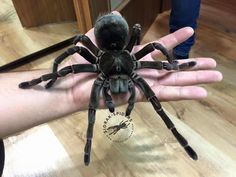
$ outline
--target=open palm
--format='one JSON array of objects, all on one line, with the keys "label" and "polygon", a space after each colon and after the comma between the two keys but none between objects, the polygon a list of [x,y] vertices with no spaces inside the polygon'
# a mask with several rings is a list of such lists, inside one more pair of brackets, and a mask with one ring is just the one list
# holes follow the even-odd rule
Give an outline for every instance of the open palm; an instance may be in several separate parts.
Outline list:
[{"label": "open palm", "polygon": [[[162,101],[166,101],[188,99],[200,99],[206,97],[207,93],[205,89],[196,85],[200,84],[216,82],[221,80],[222,76],[220,72],[212,70],[217,66],[215,60],[210,58],[194,58],[192,59],[182,60],[178,62],[181,63],[191,61],[196,61],[197,64],[191,70],[185,71],[171,71],[148,69],[143,69],[138,71],[138,74],[142,76],[152,88],[158,98]],[[76,75],[72,75],[70,92],[76,105],[85,109],[87,108],[91,91],[92,85],[96,78],[97,74],[81,73]],[[159,42],[169,50],[173,48],[177,45],[189,38],[193,33],[192,28],[187,27],[179,30],[160,39],[154,42]],[[128,95],[123,95],[112,95],[113,98],[116,105],[124,104],[127,103]],[[141,60],[150,61],[154,61],[161,53],[157,50],[142,58]],[[79,54],[75,54],[69,64],[88,63]],[[143,95],[137,87],[136,91],[137,101],[144,101]],[[96,44],[92,28],[86,35]],[[135,46],[132,53],[139,51],[145,44],[143,45]],[[104,102],[101,96],[100,106],[104,108]]]}]

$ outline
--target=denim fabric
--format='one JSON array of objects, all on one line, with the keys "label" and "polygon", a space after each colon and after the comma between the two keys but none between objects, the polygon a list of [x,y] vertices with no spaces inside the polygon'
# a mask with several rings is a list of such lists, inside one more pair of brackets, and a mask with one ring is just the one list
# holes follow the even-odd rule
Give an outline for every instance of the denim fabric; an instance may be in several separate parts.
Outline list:
[{"label": "denim fabric", "polygon": [[0,176],[2,176],[2,174],[4,166],[5,157],[4,146],[3,141],[4,140],[0,139]]},{"label": "denim fabric", "polygon": [[[191,27],[195,30],[197,27],[197,20],[199,16],[200,6],[201,0],[171,0],[171,6],[172,6],[170,18],[169,23],[170,33],[174,32],[179,29],[187,26]],[[173,52],[175,55],[184,56],[188,56],[189,53],[195,41],[195,35],[194,35],[191,37],[186,41],[174,48]]]}]

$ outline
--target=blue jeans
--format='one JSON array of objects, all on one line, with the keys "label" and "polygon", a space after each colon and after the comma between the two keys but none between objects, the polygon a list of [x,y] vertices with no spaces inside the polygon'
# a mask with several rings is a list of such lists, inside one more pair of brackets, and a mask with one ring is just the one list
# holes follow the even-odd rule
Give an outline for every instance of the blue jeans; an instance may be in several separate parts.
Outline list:
[{"label": "blue jeans", "polygon": [[[197,27],[197,20],[199,16],[200,6],[201,0],[171,0],[171,6],[172,6],[169,23],[170,33],[174,32],[179,29],[187,26],[191,27],[195,30]],[[192,46],[194,45],[195,39],[195,34],[186,41],[174,48],[173,53],[174,55],[181,56],[188,56]]]},{"label": "blue jeans", "polygon": [[4,146],[3,141],[4,140],[0,139],[0,176],[2,176],[2,174],[4,166],[5,157]]}]

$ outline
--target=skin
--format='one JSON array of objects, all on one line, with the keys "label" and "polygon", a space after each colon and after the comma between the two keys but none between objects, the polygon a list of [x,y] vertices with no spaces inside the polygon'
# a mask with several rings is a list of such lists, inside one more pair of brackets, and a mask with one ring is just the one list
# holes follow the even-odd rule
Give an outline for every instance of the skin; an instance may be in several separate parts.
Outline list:
[{"label": "skin", "polygon": [[[20,131],[26,130],[30,128],[62,117],[78,111],[86,110],[88,107],[91,87],[97,75],[89,73],[82,73],[75,75],[71,74],[63,78],[58,79],[54,86],[48,90],[44,89],[45,82],[30,89],[25,90],[18,88],[18,84],[24,81],[28,81],[50,72],[50,70],[36,70],[38,71],[33,71],[9,73],[0,74],[0,81],[1,85],[0,90],[0,137],[4,138],[12,135]],[[222,80],[222,74],[218,71],[214,70],[216,66],[216,63],[214,59],[201,57],[203,58],[194,58],[185,60],[179,62],[196,61],[197,65],[188,71],[168,72],[164,70],[160,71],[149,69],[137,71],[148,83],[151,87],[160,101],[187,100],[192,99],[196,100],[205,98],[207,95],[207,91],[203,88],[196,85],[218,82]],[[169,50],[190,37],[193,33],[193,29],[187,27],[163,37],[155,42],[158,42],[165,46]],[[123,95],[112,95],[115,105],[127,104],[128,94]],[[82,63],[87,63],[82,57],[77,54],[74,54],[70,61],[66,62],[61,68],[67,65]],[[155,51],[147,55],[141,60],[152,61],[160,55],[160,51]],[[136,87],[137,96],[136,101],[146,101],[139,89]],[[95,44],[93,28],[87,34]],[[141,49],[144,45],[135,46],[132,53]],[[105,108],[103,99],[101,95],[100,108]]]}]

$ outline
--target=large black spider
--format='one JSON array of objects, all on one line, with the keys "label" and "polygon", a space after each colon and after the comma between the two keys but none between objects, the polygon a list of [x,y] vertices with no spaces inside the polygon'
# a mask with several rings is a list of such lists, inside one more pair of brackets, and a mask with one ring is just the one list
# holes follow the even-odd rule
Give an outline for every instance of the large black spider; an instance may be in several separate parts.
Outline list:
[{"label": "large black spider", "polygon": [[[197,64],[193,61],[180,64],[176,61],[160,43],[153,42],[148,44],[139,51],[133,54],[131,52],[135,44],[139,44],[141,27],[139,24],[135,24],[132,29],[132,33],[129,41],[129,28],[125,19],[118,15],[111,13],[98,18],[95,24],[94,33],[98,47],[96,47],[90,39],[85,35],[79,35],[75,38],[74,43],[80,42],[86,47],[78,46],[71,47],[55,59],[52,73],[46,74],[36,79],[19,84],[19,87],[24,89],[38,84],[44,81],[50,80],[45,87],[48,88],[52,87],[57,78],[65,76],[70,73],[90,72],[97,73],[98,77],[94,82],[91,92],[88,114],[87,140],[84,151],[84,161],[85,165],[89,165],[93,133],[93,129],[95,121],[95,114],[99,104],[99,99],[100,91],[102,90],[106,105],[109,109],[110,112],[114,112],[114,106],[111,95],[108,93],[117,94],[130,92],[130,96],[128,100],[128,106],[126,110],[126,116],[130,115],[135,103],[135,85],[137,85],[142,91],[148,101],[150,101],[155,110],[159,115],[181,145],[192,159],[197,160],[197,155],[193,149],[188,144],[184,137],[179,133],[170,119],[164,111],[158,99],[150,87],[144,79],[138,75],[136,71],[144,68],[162,70],[176,70],[189,69]],[[77,52],[91,64],[77,64],[70,66],[66,66],[58,71],[58,66],[65,58]],[[168,62],[154,61],[138,61],[143,57],[156,49],[161,51],[166,57]]]}]

